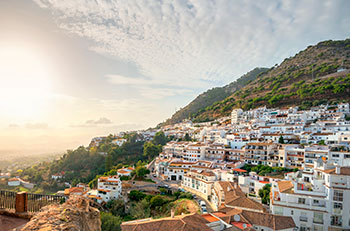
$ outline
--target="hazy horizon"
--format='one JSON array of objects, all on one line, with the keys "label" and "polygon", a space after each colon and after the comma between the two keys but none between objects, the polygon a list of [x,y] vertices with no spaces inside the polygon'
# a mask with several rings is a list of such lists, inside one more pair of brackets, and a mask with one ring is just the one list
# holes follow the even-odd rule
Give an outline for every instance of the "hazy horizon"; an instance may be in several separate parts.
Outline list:
[{"label": "hazy horizon", "polygon": [[209,88],[226,85],[256,67],[271,67],[311,45],[324,40],[338,40],[350,37],[349,1],[276,1],[231,1],[227,0],[217,1],[142,1],[32,0],[0,0],[0,108],[0,155],[5,152],[42,153],[57,153],[83,145],[87,145],[92,137],[128,130],[143,129],[154,126],[170,117],[178,109],[185,106],[199,94]]}]

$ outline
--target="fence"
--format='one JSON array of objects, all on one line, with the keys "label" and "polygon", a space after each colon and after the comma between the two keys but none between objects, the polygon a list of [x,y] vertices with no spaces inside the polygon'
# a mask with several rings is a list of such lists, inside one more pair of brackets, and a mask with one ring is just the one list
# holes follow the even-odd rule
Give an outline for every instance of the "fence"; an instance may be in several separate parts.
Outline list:
[{"label": "fence", "polygon": [[11,210],[15,210],[16,202],[16,192],[6,191],[0,191],[0,208],[6,208]]},{"label": "fence", "polygon": [[43,207],[47,205],[55,203],[59,203],[64,202],[66,198],[62,196],[50,195],[46,195],[34,194],[28,193],[27,200],[27,211],[30,212],[36,212],[40,210]]},{"label": "fence", "polygon": [[43,207],[50,204],[57,203],[63,203],[67,198],[63,196],[49,195],[34,194],[25,192],[15,193],[17,192],[6,191],[0,190],[0,208],[4,209],[13,210],[17,213],[30,212],[37,212]]}]

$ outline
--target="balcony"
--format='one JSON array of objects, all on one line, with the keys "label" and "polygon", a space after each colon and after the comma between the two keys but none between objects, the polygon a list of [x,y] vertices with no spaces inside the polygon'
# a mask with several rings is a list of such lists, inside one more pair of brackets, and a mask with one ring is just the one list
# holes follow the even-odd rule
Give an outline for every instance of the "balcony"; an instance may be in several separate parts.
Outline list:
[{"label": "balcony", "polygon": [[299,204],[296,202],[290,202],[280,201],[280,199],[274,200],[274,202],[277,205],[291,207],[295,207],[299,208],[304,209],[306,208],[315,210],[320,211],[326,212],[327,210],[325,205],[323,206],[318,206],[310,205],[309,203],[303,204]]},{"label": "balcony", "polygon": [[315,224],[323,224],[324,223],[323,220],[318,220],[314,219],[313,222]]},{"label": "balcony", "polygon": [[333,210],[333,214],[338,214],[338,215],[342,214],[342,209],[338,208],[334,209]]}]

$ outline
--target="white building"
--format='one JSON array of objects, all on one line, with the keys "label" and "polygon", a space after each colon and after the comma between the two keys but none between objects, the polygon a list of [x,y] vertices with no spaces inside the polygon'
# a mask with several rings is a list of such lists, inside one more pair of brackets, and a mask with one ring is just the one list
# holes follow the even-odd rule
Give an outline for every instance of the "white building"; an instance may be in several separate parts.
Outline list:
[{"label": "white building", "polygon": [[242,115],[243,111],[242,109],[234,109],[233,111],[232,109],[231,116],[231,123],[233,124],[237,124],[239,120],[241,115]]},{"label": "white building", "polygon": [[118,169],[117,171],[117,175],[120,176],[131,176],[131,174],[134,169],[133,167],[129,167],[127,168]]},{"label": "white building", "polygon": [[116,145],[120,146],[126,142],[128,140],[121,138],[117,138],[119,139],[115,139],[111,141],[111,143]]},{"label": "white building", "polygon": [[121,194],[122,190],[122,185],[120,180],[118,176],[116,175],[112,176],[100,177],[98,180],[98,186],[97,188],[98,192],[96,197],[98,202],[100,203],[104,202],[108,202],[109,200],[118,199]]},{"label": "white building", "polygon": [[281,181],[273,184],[271,195],[271,202],[270,207],[273,214],[288,216],[292,216],[299,230],[349,230],[350,226],[350,167],[333,167],[319,160],[315,164],[313,176],[310,182],[306,182],[301,179],[294,181]]},{"label": "white building", "polygon": [[201,197],[207,200],[208,200],[211,193],[212,186],[216,178],[215,174],[211,171],[195,170],[191,170],[191,171],[184,175],[181,185],[184,189]]},{"label": "white building", "polygon": [[19,186],[21,182],[19,178],[12,178],[8,180],[8,185],[11,186]]}]

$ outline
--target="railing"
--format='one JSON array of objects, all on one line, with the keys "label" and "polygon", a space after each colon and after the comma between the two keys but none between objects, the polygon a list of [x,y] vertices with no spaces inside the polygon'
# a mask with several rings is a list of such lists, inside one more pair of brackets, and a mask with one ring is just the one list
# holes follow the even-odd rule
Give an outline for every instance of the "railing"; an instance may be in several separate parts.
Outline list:
[{"label": "railing", "polygon": [[17,192],[6,191],[0,190],[0,209],[15,210],[16,213],[31,212],[29,213],[37,212],[43,207],[50,204],[57,203],[62,203],[66,201],[66,197],[62,196],[52,195],[48,195],[34,194],[25,192],[15,193]]},{"label": "railing", "polygon": [[2,191],[1,189],[0,194],[0,208],[11,209],[9,210],[14,210],[16,206],[16,192],[8,191]]},{"label": "railing", "polygon": [[34,194],[28,193],[27,200],[27,211],[30,212],[37,212],[43,207],[47,205],[55,203],[59,203],[64,202],[66,198],[63,196],[52,195],[48,195]]}]

